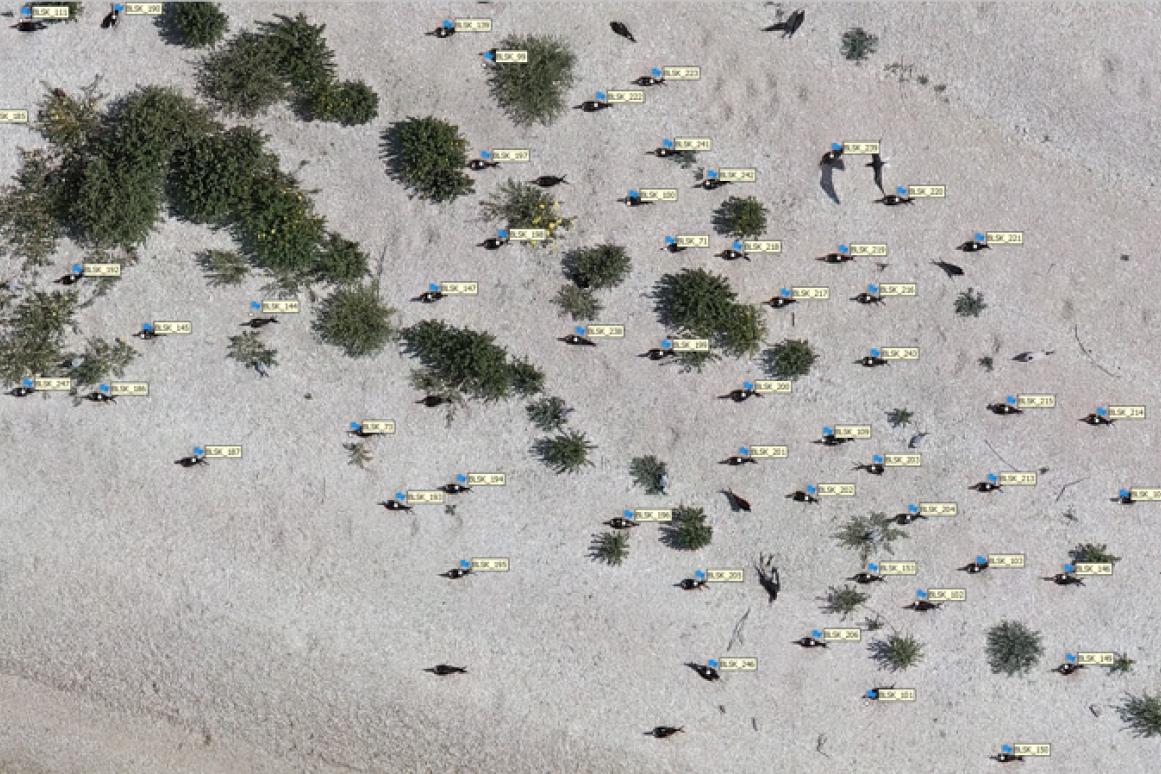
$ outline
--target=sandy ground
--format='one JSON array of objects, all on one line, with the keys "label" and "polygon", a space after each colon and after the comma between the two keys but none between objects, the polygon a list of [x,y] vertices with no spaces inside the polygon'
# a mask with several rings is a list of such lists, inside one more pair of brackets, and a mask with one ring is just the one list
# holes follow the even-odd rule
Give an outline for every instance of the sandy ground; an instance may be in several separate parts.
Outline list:
[{"label": "sandy ground", "polygon": [[[271,331],[281,364],[263,381],[223,357],[225,346],[262,284],[210,289],[191,257],[196,250],[229,244],[223,235],[167,221],[145,245],[142,262],[79,319],[85,335],[123,336],[148,319],[191,319],[196,334],[146,343],[128,378],[150,382],[151,398],[74,408],[64,396],[0,402],[0,708],[0,772],[791,771],[814,767],[944,773],[982,770],[1003,741],[1051,742],[1053,758],[1028,764],[1051,772],[1151,771],[1157,743],[1128,736],[1110,707],[1125,692],[1157,688],[1155,505],[1121,508],[1106,501],[1122,485],[1161,485],[1154,420],[1093,429],[1074,421],[1100,403],[1159,405],[1155,307],[1159,10],[1143,4],[813,4],[793,41],[755,32],[774,17],[762,4],[635,3],[630,6],[497,2],[490,5],[329,3],[324,14],[342,74],[366,79],[381,95],[381,118],[364,128],[303,124],[281,110],[255,122],[310,189],[332,225],[384,257],[383,292],[407,324],[428,315],[484,329],[546,369],[549,389],[577,407],[572,421],[598,444],[592,469],[558,479],[527,454],[536,435],[518,402],[474,408],[450,425],[418,405],[397,352],[354,362],[312,340],[309,311]],[[508,170],[478,175],[477,193],[442,208],[408,198],[376,161],[379,131],[393,120],[430,113],[458,123],[475,147],[531,147],[534,161],[514,175],[568,174],[562,206],[577,221],[566,245],[619,241],[635,259],[631,279],[605,295],[605,321],[626,324],[627,338],[589,350],[564,349],[553,338],[569,329],[548,301],[560,282],[558,255],[516,247],[483,254],[478,204]],[[733,359],[690,375],[633,357],[664,335],[644,296],[663,272],[699,265],[727,274],[745,300],[760,301],[782,285],[828,285],[839,299],[768,314],[769,340],[809,338],[822,358],[793,394],[735,405],[712,399],[759,370]],[[927,660],[901,676],[880,672],[858,644],[803,653],[788,641],[838,618],[820,613],[817,598],[858,566],[828,535],[847,517],[920,499],[959,501],[959,517],[912,526],[894,558],[918,560],[920,575],[879,584],[868,607],[926,644]],[[77,89],[98,73],[113,96],[148,82],[191,88],[195,54],[164,45],[144,18],[101,32],[95,3],[84,22],[30,37],[4,32],[2,103],[33,107],[46,84]],[[561,33],[581,57],[571,104],[665,64],[700,64],[704,79],[649,92],[647,104],[591,115],[570,111],[551,127],[517,130],[491,103],[477,55],[506,31]],[[692,556],[664,546],[651,525],[636,530],[623,567],[601,567],[584,558],[592,533],[624,507],[704,504],[717,526],[712,545]],[[663,233],[707,233],[715,204],[740,188],[767,203],[784,254],[724,265],[705,251],[659,252]],[[883,139],[889,183],[946,184],[948,199],[882,209],[868,171],[853,166],[839,176],[840,207],[818,189],[816,159],[831,141]],[[757,167],[758,183],[717,192],[691,191],[692,172],[641,153],[668,135],[711,135],[710,164]],[[1043,632],[1046,658],[1024,679],[991,675],[983,656],[984,630],[1004,617],[1023,620]],[[432,488],[467,470],[507,472],[509,485],[464,496],[455,516],[433,507],[393,516],[374,504],[396,488]],[[762,550],[777,555],[785,590],[772,606],[753,579],[693,595],[670,586],[697,567],[749,567]],[[911,431],[890,429],[883,412],[908,405],[927,437],[923,467],[875,479],[849,471],[876,451],[901,451]],[[1042,581],[1080,541],[1106,543],[1122,558],[1114,576],[1065,590]],[[1131,676],[1049,674],[1066,650],[1127,650],[1138,662]],[[395,418],[398,434],[377,441],[368,472],[346,465],[343,429],[352,418]],[[671,497],[647,498],[631,487],[627,461],[646,452],[670,462]],[[1038,486],[986,497],[966,490],[986,473],[1008,465],[1047,469]],[[888,265],[829,266],[809,260],[845,240],[889,243]],[[857,481],[859,497],[807,509],[782,496],[810,481]],[[705,684],[681,664],[720,655],[757,656],[760,670]],[[843,300],[870,281],[917,281],[920,296],[869,309]],[[478,280],[481,295],[420,309],[406,301],[430,280]],[[982,407],[1014,392],[1056,393],[1060,408],[1006,420]],[[1025,231],[1026,245],[967,257],[951,249],[977,228]],[[242,443],[245,459],[187,471],[170,464],[196,443]],[[712,464],[742,443],[788,443],[790,459],[734,469]],[[445,16],[491,16],[498,33],[440,41],[420,35]],[[513,571],[450,583],[437,575],[465,556],[510,556]],[[903,609],[917,587],[967,587],[968,600],[924,617]],[[1030,568],[967,577],[952,569],[982,552],[1025,552]],[[823,423],[873,423],[875,439],[834,450],[810,444]],[[870,345],[920,345],[922,360],[869,371],[851,365]],[[881,35],[878,53],[860,67],[840,59],[839,35],[857,24]],[[681,187],[678,203],[630,211],[614,202],[630,186]],[[323,15],[323,5],[226,4],[235,28],[279,10]],[[0,177],[16,170],[16,149],[38,142],[26,128],[0,128]],[[863,706],[863,690],[890,683],[918,689],[917,703]],[[951,301],[970,284],[990,303],[979,319],[955,318]],[[755,503],[753,514],[732,515],[717,490],[728,485]],[[469,666],[470,675],[438,680],[420,670],[439,661]],[[899,60],[931,81],[901,83],[882,66]],[[664,742],[641,735],[655,724],[685,725],[686,733]],[[1008,358],[1025,349],[1056,349],[1052,359],[1021,366]],[[968,276],[951,281],[927,261],[964,264]],[[638,33],[635,46],[607,30],[615,17]],[[1075,327],[1112,377],[1097,369],[1076,345]],[[748,611],[742,642],[725,653],[736,623]],[[991,375],[975,364],[986,353],[997,359]]]}]

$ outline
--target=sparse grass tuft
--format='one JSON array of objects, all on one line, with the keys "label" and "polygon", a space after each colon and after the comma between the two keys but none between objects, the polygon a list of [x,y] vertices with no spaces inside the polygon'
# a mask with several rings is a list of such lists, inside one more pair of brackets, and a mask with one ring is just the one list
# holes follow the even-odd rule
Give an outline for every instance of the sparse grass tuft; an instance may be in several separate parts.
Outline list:
[{"label": "sparse grass tuft", "polygon": [[247,368],[267,367],[277,365],[276,350],[265,345],[258,334],[252,331],[248,331],[229,338],[228,356]]},{"label": "sparse grass tuft", "polygon": [[825,613],[839,614],[844,620],[869,599],[870,595],[861,591],[856,587],[845,583],[841,588],[829,587],[825,596],[823,609]]},{"label": "sparse grass tuft", "polygon": [[1150,694],[1146,692],[1139,696],[1127,695],[1118,708],[1118,714],[1129,730],[1137,737],[1152,737],[1161,735],[1161,694]]},{"label": "sparse grass tuft", "polygon": [[986,652],[992,672],[1009,675],[1024,674],[1030,671],[1039,661],[1043,654],[1040,633],[1019,622],[1005,620],[989,629],[987,636]]},{"label": "sparse grass tuft", "polygon": [[886,640],[875,641],[869,646],[872,653],[872,658],[883,668],[892,671],[902,671],[922,661],[924,654],[923,644],[910,635],[891,634]]},{"label": "sparse grass tuft", "polygon": [[866,516],[854,516],[833,535],[841,547],[857,551],[861,562],[865,563],[873,552],[881,550],[889,554],[893,554],[893,541],[907,537],[907,532],[895,526],[891,518],[882,512],[873,512]]},{"label": "sparse grass tuft", "polygon": [[578,287],[571,284],[563,284],[553,299],[553,303],[559,307],[561,316],[568,316],[577,321],[590,321],[596,319],[603,307],[591,289]]},{"label": "sparse grass tuft", "polygon": [[568,415],[574,410],[562,399],[554,396],[545,396],[527,405],[526,412],[531,422],[539,429],[546,432],[552,432],[560,429],[566,424]]},{"label": "sparse grass tuft", "polygon": [[1107,563],[1114,564],[1119,561],[1121,557],[1114,555],[1108,551],[1106,544],[1083,543],[1070,550],[1070,556],[1073,563]]},{"label": "sparse grass tuft", "polygon": [[628,535],[623,532],[607,532],[595,536],[590,548],[590,555],[594,560],[615,566],[620,565],[628,555],[629,551],[628,540]]},{"label": "sparse grass tuft", "polygon": [[344,447],[348,452],[348,464],[353,465],[361,469],[366,469],[367,464],[372,461],[372,454],[364,441],[344,443]]},{"label": "sparse grass tuft", "polygon": [[896,428],[910,425],[914,413],[906,408],[895,408],[887,412],[887,418],[890,425]]},{"label": "sparse grass tuft", "polygon": [[629,470],[635,484],[643,488],[646,494],[653,495],[663,494],[662,476],[667,476],[667,466],[665,462],[652,455],[647,455],[633,458],[630,463]]},{"label": "sparse grass tuft", "polygon": [[1135,660],[1131,658],[1125,653],[1116,654],[1113,662],[1109,667],[1109,674],[1122,674],[1132,671]]},{"label": "sparse grass tuft", "polygon": [[974,288],[970,288],[960,293],[956,298],[954,304],[954,308],[957,315],[963,317],[979,317],[982,311],[987,308],[987,304],[982,293],[974,290]]},{"label": "sparse grass tuft", "polygon": [[842,34],[842,54],[848,60],[859,63],[868,58],[877,48],[879,37],[859,27],[855,27]]},{"label": "sparse grass tuft", "polygon": [[994,358],[991,356],[985,356],[978,358],[977,363],[983,369],[990,373],[994,371]]}]

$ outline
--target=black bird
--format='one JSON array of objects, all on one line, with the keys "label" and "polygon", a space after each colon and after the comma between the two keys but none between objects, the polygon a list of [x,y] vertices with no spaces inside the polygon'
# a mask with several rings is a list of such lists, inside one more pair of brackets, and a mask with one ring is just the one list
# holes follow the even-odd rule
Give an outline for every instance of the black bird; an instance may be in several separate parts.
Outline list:
[{"label": "black bird", "polygon": [[889,365],[890,361],[878,356],[867,355],[861,358],[854,363],[870,368]]},{"label": "black bird", "polygon": [[445,676],[455,674],[460,674],[467,673],[467,669],[465,668],[442,664],[438,664],[434,667],[423,670],[440,676]]},{"label": "black bird", "polygon": [[864,165],[866,167],[871,167],[873,170],[874,181],[881,192],[885,194],[882,179],[882,171],[883,167],[887,166],[887,162],[883,160],[880,154],[874,153],[871,157],[871,161]]},{"label": "black bird", "polygon": [[939,602],[934,602],[924,599],[918,599],[903,608],[913,610],[919,612],[925,612],[938,609],[943,605]]},{"label": "black bird", "polygon": [[435,407],[450,402],[449,399],[443,396],[435,395],[428,395],[416,402],[416,404],[420,404],[426,407]]},{"label": "black bird", "polygon": [[731,184],[731,181],[722,180],[716,177],[706,177],[696,185],[693,188],[701,188],[705,190],[715,190],[718,188]]},{"label": "black bird", "polygon": [[143,340],[150,340],[158,338],[163,335],[156,332],[151,328],[143,328],[143,329],[131,335]]},{"label": "black bird", "polygon": [[19,398],[25,397],[32,394],[36,391],[34,388],[22,386],[18,386],[13,388],[6,393],[8,395]]},{"label": "black bird", "polygon": [[820,499],[802,490],[796,490],[795,492],[785,495],[785,499],[791,499],[797,502],[804,502],[814,504],[818,504]]},{"label": "black bird", "polygon": [[456,31],[454,26],[446,26],[442,25],[430,32],[425,33],[426,36],[433,36],[442,39],[448,38],[455,34]]},{"label": "black bird", "polygon": [[836,446],[853,441],[855,439],[848,437],[839,437],[833,434],[822,435],[821,439],[814,441],[815,443],[827,446]]},{"label": "black bird", "polygon": [[965,272],[961,267],[951,263],[943,261],[931,261],[932,264],[942,269],[948,277],[964,276]]},{"label": "black bird", "polygon": [[990,493],[995,491],[1002,490],[1002,484],[990,481],[983,481],[970,486],[969,489],[983,493]]},{"label": "black bird", "polygon": [[605,101],[593,100],[583,101],[579,106],[573,106],[573,109],[579,109],[585,112],[595,112],[609,108],[611,104]]},{"label": "black bird", "polygon": [[684,727],[657,726],[643,735],[649,735],[661,739],[670,737],[677,733],[684,731]]},{"label": "black bird", "polygon": [[106,29],[114,27],[118,22],[120,13],[116,4],[112,6],[111,11],[105,16],[100,25],[102,29]]},{"label": "black bird", "polygon": [[192,455],[175,460],[175,464],[182,466],[184,468],[189,468],[200,465],[208,465],[209,463],[202,455]]},{"label": "black bird", "polygon": [[413,510],[413,506],[408,505],[396,499],[390,499],[392,500],[381,501],[380,505],[384,506],[387,510],[394,511],[409,511]]},{"label": "black bird", "polygon": [[488,250],[496,250],[508,243],[508,238],[490,237],[475,246],[482,247]]},{"label": "black bird", "polygon": [[569,334],[559,338],[557,340],[570,345],[591,346],[596,346],[596,343],[585,337],[575,334]]},{"label": "black bird", "polygon": [[861,585],[867,585],[876,582],[882,582],[885,580],[883,576],[865,571],[862,571],[845,579]]},{"label": "black bird", "polygon": [[1042,580],[1050,581],[1057,585],[1063,586],[1074,585],[1085,585],[1084,580],[1070,573],[1057,573],[1049,577],[1042,577]]},{"label": "black bird", "polygon": [[686,246],[680,245],[675,241],[666,244],[661,250],[674,254],[681,252],[688,249]]},{"label": "black bird", "polygon": [[774,563],[773,555],[762,554],[755,565],[755,569],[758,575],[759,582],[768,595],[768,603],[772,604],[777,598],[781,590],[780,575],[778,570]]},{"label": "black bird", "polygon": [[874,475],[882,475],[885,471],[885,467],[882,463],[872,463],[866,464],[856,464],[851,470],[862,470]]},{"label": "black bird", "polygon": [[970,563],[960,567],[957,570],[966,572],[970,574],[978,574],[988,569],[990,565],[986,561],[982,563],[974,561]]},{"label": "black bird", "polygon": [[828,263],[836,264],[854,261],[855,257],[849,253],[832,252],[820,257],[817,257],[815,260]]},{"label": "black bird", "polygon": [[873,201],[876,203],[880,203],[887,206],[908,205],[915,203],[911,197],[906,197],[893,194],[886,194],[881,198]]},{"label": "black bird", "polygon": [[1084,668],[1084,665],[1073,662],[1065,662],[1055,667],[1052,671],[1065,676],[1071,675]]},{"label": "black bird", "polygon": [[736,389],[726,394],[717,396],[720,399],[729,399],[736,403],[742,402],[751,397],[763,397],[761,393],[757,393],[752,389]]},{"label": "black bird", "polygon": [[797,299],[790,297],[778,295],[772,297],[764,303],[774,308],[782,308],[791,304],[797,303]]},{"label": "black bird", "polygon": [[922,514],[917,511],[913,512],[908,511],[903,513],[896,514],[894,518],[895,523],[906,526],[918,520],[922,519],[926,520],[928,517]]},{"label": "black bird", "polygon": [[792,644],[796,644],[803,648],[828,647],[828,643],[822,640],[817,639],[812,636],[805,636],[791,642]]},{"label": "black bird", "polygon": [[820,164],[820,187],[829,198],[836,204],[841,204],[839,197],[835,189],[834,184],[833,172],[836,170],[841,171],[845,171],[845,163],[840,159],[836,158],[834,161]]},{"label": "black bird", "polygon": [[1024,756],[1006,752],[1001,752],[988,757],[993,760],[1001,763],[1020,762],[1024,762]]},{"label": "black bird", "polygon": [[678,355],[673,349],[659,348],[652,348],[646,352],[637,356],[640,357],[644,357],[654,361],[662,360],[668,357],[672,357]]},{"label": "black bird", "polygon": [[884,302],[881,296],[872,294],[867,292],[862,292],[848,299],[865,305],[876,304],[882,304]]},{"label": "black bird", "polygon": [[457,567],[441,574],[441,576],[450,579],[459,579],[473,573],[472,568],[467,568]]},{"label": "black bird", "polygon": [[1104,415],[1094,413],[1090,413],[1085,417],[1077,420],[1093,426],[1112,426],[1116,420],[1111,419]]},{"label": "black bird", "polygon": [[985,249],[990,249],[990,245],[983,241],[968,240],[962,243],[956,249],[965,253],[976,252]]},{"label": "black bird", "polygon": [[762,31],[783,31],[783,38],[792,37],[799,28],[804,20],[805,14],[805,10],[796,10],[789,16],[787,20],[776,23],[767,27],[762,28]]},{"label": "black bird", "polygon": [[467,165],[469,169],[476,171],[480,171],[485,169],[496,168],[500,167],[500,162],[481,159],[472,159]]},{"label": "black bird", "polygon": [[472,491],[472,487],[453,482],[443,485],[440,489],[448,494],[459,494]]},{"label": "black bird", "polygon": [[712,667],[687,661],[685,665],[689,667],[697,673],[703,679],[710,682],[720,680],[720,675],[718,671]]},{"label": "black bird", "polygon": [[677,584],[674,585],[681,588],[684,590],[703,590],[709,587],[708,586],[706,580],[700,579],[687,578],[682,580]]},{"label": "black bird", "polygon": [[1009,403],[1003,402],[992,403],[987,405],[986,409],[992,413],[999,415],[1013,415],[1025,413],[1022,410]]},{"label": "black bird", "polygon": [[844,150],[841,147],[837,148],[833,148],[825,153],[819,162],[820,166],[823,166],[834,163],[840,159],[843,155]]},{"label": "black bird", "polygon": [[84,399],[95,403],[111,403],[116,401],[116,397],[105,393],[104,392],[94,391],[83,396]]},{"label": "black bird", "polygon": [[737,466],[745,464],[756,464],[756,460],[747,456],[733,455],[721,461],[718,463],[733,466]]},{"label": "black bird", "polygon": [[617,21],[612,21],[610,25],[611,30],[616,34],[629,40],[635,43],[637,42],[635,38],[629,29],[624,23]]},{"label": "black bird", "polygon": [[632,207],[656,204],[652,201],[642,200],[639,195],[627,194],[626,196],[616,200],[620,203],[626,204],[627,206]]},{"label": "black bird", "polygon": [[665,77],[641,76],[631,82],[635,84],[644,87],[649,87],[657,85],[666,85]]},{"label": "black bird", "polygon": [[549,188],[559,184],[568,184],[565,176],[542,175],[529,182],[543,188]]},{"label": "black bird", "polygon": [[662,146],[650,151],[646,152],[645,155],[653,155],[659,158],[663,158],[680,155],[683,152]]},{"label": "black bird", "polygon": [[736,512],[740,511],[745,512],[752,512],[751,502],[741,497],[729,489],[719,490],[719,492],[726,496],[731,509]]},{"label": "black bird", "polygon": [[638,525],[635,521],[622,517],[615,517],[603,523],[606,525],[614,529],[629,529],[637,527]]},{"label": "black bird", "polygon": [[47,23],[40,21],[31,21],[25,20],[13,25],[10,27],[21,32],[34,32],[46,29],[48,27]]},{"label": "black bird", "polygon": [[257,329],[270,324],[278,324],[278,319],[274,317],[255,317],[241,324],[240,327],[249,327],[253,329]]},{"label": "black bird", "polygon": [[429,291],[424,292],[417,296],[410,299],[413,302],[418,302],[427,304],[434,303],[444,298],[444,294],[440,291]]},{"label": "black bird", "polygon": [[1027,351],[1019,353],[1011,358],[1013,359],[1011,360],[1024,363],[1031,362],[1043,359],[1053,354],[1055,350],[1049,350],[1045,351]]},{"label": "black bird", "polygon": [[727,261],[732,261],[740,259],[751,261],[750,257],[747,253],[731,249],[727,249],[715,255]]},{"label": "black bird", "polygon": [[67,286],[72,285],[80,281],[85,276],[81,273],[69,273],[53,281],[55,284],[59,284]]}]

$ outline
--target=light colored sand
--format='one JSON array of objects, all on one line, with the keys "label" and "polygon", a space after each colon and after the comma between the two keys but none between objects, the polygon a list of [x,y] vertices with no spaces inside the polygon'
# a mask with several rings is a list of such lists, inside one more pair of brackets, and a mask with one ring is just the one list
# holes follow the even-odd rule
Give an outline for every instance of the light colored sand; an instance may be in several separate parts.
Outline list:
[{"label": "light colored sand", "polygon": [[[485,329],[547,370],[549,390],[577,407],[572,421],[598,444],[594,469],[559,480],[526,454],[536,435],[518,402],[473,409],[450,426],[417,405],[398,354],[351,362],[311,339],[308,313],[271,331],[281,364],[263,381],[223,357],[260,279],[239,290],[207,288],[191,254],[227,241],[202,229],[165,222],[114,292],[80,315],[86,335],[121,336],[150,318],[192,319],[196,335],[147,343],[130,377],[149,381],[153,398],[73,409],[64,398],[1,402],[0,702],[14,723],[0,735],[0,769],[20,771],[771,771],[820,767],[946,772],[978,770],[1002,741],[1051,741],[1051,771],[1149,771],[1156,744],[1130,739],[1108,708],[1126,689],[1156,688],[1156,512],[1106,503],[1120,484],[1161,484],[1154,420],[1095,430],[1074,421],[1100,402],[1159,405],[1154,294],[1157,205],[1157,9],[1140,4],[813,5],[793,42],[750,32],[773,18],[762,5],[633,4],[632,8],[525,3],[428,7],[353,3],[327,6],[328,32],[344,77],[365,77],[382,97],[380,120],[362,129],[301,124],[279,110],[259,121],[288,170],[297,166],[332,225],[376,254],[385,247],[384,294],[409,323],[428,315]],[[515,175],[569,174],[563,208],[578,221],[566,244],[622,242],[635,258],[629,282],[604,296],[607,321],[627,324],[627,339],[590,351],[564,350],[552,339],[568,329],[548,301],[560,282],[558,256],[513,248],[486,254],[472,247],[487,231],[476,205],[505,175],[479,174],[477,194],[441,208],[408,198],[376,161],[378,133],[389,121],[431,113],[458,123],[475,147],[531,147],[535,161]],[[759,301],[781,285],[828,285],[843,299],[871,280],[918,281],[921,295],[870,310],[840,299],[769,316],[770,339],[809,337],[823,358],[794,394],[736,406],[711,399],[757,369],[731,360],[690,376],[633,357],[664,335],[643,296],[666,270],[702,265],[727,274],[744,299]],[[701,64],[705,79],[650,92],[647,104],[518,131],[492,106],[476,56],[497,36],[438,41],[419,35],[445,15],[491,15],[500,31],[560,33],[582,57],[571,103],[664,64]],[[857,566],[828,536],[850,515],[944,497],[962,503],[958,518],[916,526],[896,556],[920,561],[921,575],[876,587],[870,607],[927,644],[927,661],[900,677],[878,672],[860,645],[804,654],[787,642],[826,622],[815,598]],[[144,19],[105,33],[86,23],[4,41],[4,103],[32,106],[46,83],[76,89],[99,71],[112,95],[146,82],[190,86],[194,55],[162,44]],[[657,251],[663,233],[704,231],[722,192],[691,191],[692,173],[641,154],[665,134],[713,136],[708,163],[759,168],[759,183],[745,188],[772,207],[770,237],[784,240],[784,256],[727,265],[692,251],[676,257]],[[652,526],[636,530],[626,565],[605,569],[584,559],[591,533],[626,505],[705,504],[718,528],[712,546],[693,556],[662,546]],[[950,198],[901,211],[876,207],[868,173],[855,167],[839,175],[840,208],[817,189],[816,158],[832,139],[884,139],[891,182],[947,184]],[[389,516],[373,504],[396,487],[434,487],[464,469],[507,471],[509,486],[465,496],[455,517],[434,509]],[[1010,616],[1041,629],[1048,654],[1023,680],[991,676],[981,656],[985,628]],[[699,566],[749,566],[760,550],[776,553],[786,588],[772,607],[755,583],[684,595],[669,585]],[[909,405],[929,436],[923,468],[871,481],[848,472],[853,460],[902,448],[909,433],[888,428],[883,411]],[[1115,575],[1071,590],[1040,582],[1078,541],[1105,542],[1124,558]],[[730,654],[758,656],[761,671],[704,685],[681,662],[723,654],[736,621],[749,609],[743,640]],[[1128,650],[1139,662],[1129,678],[1088,671],[1068,681],[1047,672],[1067,649]],[[369,473],[346,466],[341,429],[364,415],[395,418],[399,433],[379,441]],[[1038,487],[985,498],[965,488],[1001,464],[985,442],[1019,468],[1049,467]],[[809,260],[841,240],[889,242],[891,267],[827,266]],[[626,462],[644,452],[670,461],[672,498],[645,498],[632,490]],[[858,481],[858,501],[792,509],[781,495],[814,480]],[[1062,408],[1006,421],[984,413],[984,404],[1013,392],[1055,392]],[[1028,245],[968,258],[949,249],[977,227],[1024,230]],[[243,443],[246,459],[186,472],[169,463],[195,443]],[[737,470],[712,465],[738,443],[789,443],[791,459]],[[479,280],[482,295],[421,309],[405,301],[430,280]],[[969,601],[924,617],[901,610],[918,586],[968,586]],[[436,576],[462,556],[511,556],[513,572],[452,584]],[[1030,569],[968,578],[951,570],[981,551],[1027,553]],[[923,360],[868,372],[850,363],[871,344],[919,344]],[[824,422],[873,423],[877,441],[831,450],[809,444]],[[838,36],[855,24],[880,34],[879,53],[861,67],[840,60]],[[680,202],[631,212],[613,202],[631,186],[680,186]],[[861,706],[864,689],[893,682],[920,691],[914,706]],[[33,134],[11,126],[1,131],[0,175],[7,178]],[[970,284],[991,304],[980,319],[956,319],[951,300]],[[948,97],[882,72],[891,61],[914,63]],[[322,6],[228,4],[234,25],[275,12]],[[731,515],[716,490],[727,484],[754,502],[754,514]],[[439,661],[468,664],[471,675],[440,681],[419,670]],[[687,726],[686,734],[662,743],[640,734],[660,722]],[[1021,367],[1006,358],[1039,347],[1059,350],[1052,360]],[[926,262],[942,258],[967,266],[969,275],[953,283]],[[1072,326],[1118,378],[1105,377],[1077,349]],[[635,47],[608,32],[609,19],[624,19],[642,41]],[[989,376],[974,365],[994,344],[997,370]]]}]

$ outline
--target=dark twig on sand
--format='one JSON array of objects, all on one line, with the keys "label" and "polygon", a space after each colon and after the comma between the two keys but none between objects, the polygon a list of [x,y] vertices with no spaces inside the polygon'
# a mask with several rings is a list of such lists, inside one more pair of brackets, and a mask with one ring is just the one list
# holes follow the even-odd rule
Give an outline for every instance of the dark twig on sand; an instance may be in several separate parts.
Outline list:
[{"label": "dark twig on sand", "polygon": [[827,740],[827,735],[824,733],[820,733],[816,740],[816,752],[823,755],[825,757],[830,758],[829,754],[825,753],[822,749]]},{"label": "dark twig on sand", "polygon": [[991,444],[988,440],[985,439],[984,442],[993,453],[999,459],[1007,465],[1009,470],[1016,470],[1017,468],[1010,463],[1001,456]]},{"label": "dark twig on sand", "polygon": [[1111,377],[1119,378],[1119,375],[1113,373],[1108,370],[1099,363],[1096,360],[1082,342],[1079,336],[1078,324],[1074,324],[1074,335],[1079,347],[1084,355],[1100,370]]},{"label": "dark twig on sand", "polygon": [[726,649],[728,651],[732,649],[735,643],[744,644],[743,629],[750,613],[750,608],[748,608],[735,625],[729,642]]},{"label": "dark twig on sand", "polygon": [[1069,487],[1087,480],[1087,476],[1067,483],[1062,486],[1059,491],[1054,501],[1054,502],[1058,502],[1065,490]]}]

